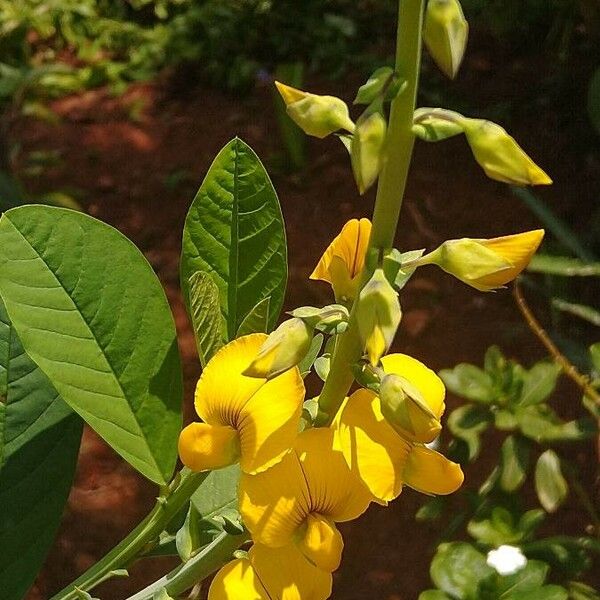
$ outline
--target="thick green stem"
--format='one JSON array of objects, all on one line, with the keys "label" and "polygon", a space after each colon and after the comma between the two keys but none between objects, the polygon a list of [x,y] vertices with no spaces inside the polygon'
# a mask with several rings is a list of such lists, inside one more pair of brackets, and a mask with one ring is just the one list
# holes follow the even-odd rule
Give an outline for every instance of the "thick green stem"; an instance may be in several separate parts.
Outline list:
[{"label": "thick green stem", "polygon": [[[377,193],[373,216],[373,225],[367,255],[393,247],[394,240],[411,160],[414,142],[412,128],[418,85],[422,42],[421,37],[424,0],[399,0],[399,7],[396,55],[396,70],[400,78],[406,80],[407,88],[391,103],[387,142],[387,159],[379,178]],[[355,299],[347,331],[341,336],[332,360],[330,372],[320,396],[320,408],[330,423],[354,381],[350,367],[359,360],[362,352],[358,331]],[[361,288],[368,280],[371,273],[365,268],[361,276]]]},{"label": "thick green stem", "polygon": [[179,482],[166,497],[160,497],[154,508],[144,520],[124,539],[98,562],[76,580],[50,599],[53,600],[74,600],[80,597],[78,590],[89,591],[106,579],[110,572],[127,567],[134,560],[144,553],[150,544],[154,542],[169,523],[184,507],[194,492],[205,478],[208,473],[193,473],[185,468],[181,473]]},{"label": "thick green stem", "polygon": [[127,600],[153,600],[156,593],[163,589],[173,598],[177,598],[196,584],[204,579],[230,559],[234,551],[250,538],[247,534],[233,536],[223,532],[217,536],[213,542],[192,558],[152,584],[132,596]]}]

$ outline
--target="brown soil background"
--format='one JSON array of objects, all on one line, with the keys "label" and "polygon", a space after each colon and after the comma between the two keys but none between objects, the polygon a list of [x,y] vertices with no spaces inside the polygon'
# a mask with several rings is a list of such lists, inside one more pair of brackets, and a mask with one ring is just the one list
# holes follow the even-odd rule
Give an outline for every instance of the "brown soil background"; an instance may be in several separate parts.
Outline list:
[{"label": "brown soil background", "polygon": [[[246,140],[269,165],[280,151],[270,89],[262,87],[243,97],[231,96],[200,85],[191,86],[181,77],[133,87],[123,97],[113,98],[103,90],[58,100],[53,107],[62,119],[59,127],[24,120],[17,132],[25,150],[59,150],[61,162],[27,184],[32,191],[73,188],[83,192],[82,203],[90,214],[117,227],[143,250],[163,282],[176,317],[185,372],[187,414],[191,419],[191,398],[199,368],[192,334],[179,295],[178,271],[181,231],[186,211],[215,154],[235,134]],[[439,144],[417,143],[397,240],[399,249],[432,248],[446,239],[466,236],[492,237],[540,226],[506,186],[487,180],[473,160],[462,138]],[[465,361],[480,364],[486,347],[494,343],[526,365],[544,356],[543,350],[524,326],[508,291],[482,295],[430,268],[418,272],[402,294],[404,316],[395,348],[415,356],[437,370]],[[144,516],[153,503],[156,489],[139,477],[90,431],[85,431],[77,475],[57,540],[28,600],[46,599],[81,573],[123,537]],[[374,193],[358,197],[345,151],[336,140],[309,140],[307,169],[297,175],[273,175],[287,225],[290,267],[286,306],[327,304],[331,299],[328,287],[307,278],[326,245],[348,218],[371,215]],[[368,597],[386,600],[414,600],[429,584],[428,569],[438,531],[435,527],[415,524],[414,514],[424,498],[408,490],[387,509],[372,507],[364,517],[343,527],[346,544],[343,566],[335,576],[334,599],[356,600]],[[573,107],[559,113],[551,106],[514,119],[509,127],[528,152],[554,177],[555,185],[535,191],[578,231],[585,229],[600,188],[599,148],[583,148],[577,132],[582,116],[576,97]],[[530,102],[532,90],[548,71],[546,58],[512,59],[510,54],[483,48],[472,53],[454,89],[466,96],[475,107],[509,99],[516,104]],[[171,564],[168,560],[148,559],[134,566],[128,579],[106,583],[93,593],[105,600],[120,600],[162,575]],[[550,533],[584,534],[586,520],[572,500],[551,519]],[[475,470],[467,471],[467,484],[474,488],[497,461],[498,444],[492,440]],[[578,394],[569,383],[561,383],[554,406],[565,416],[577,412]],[[573,454],[591,485],[596,465],[593,445],[580,444]],[[314,83],[310,89],[339,95],[350,101],[359,78],[340,84]],[[134,122],[128,116],[132,107],[140,114]],[[450,408],[459,402],[450,397]]]}]

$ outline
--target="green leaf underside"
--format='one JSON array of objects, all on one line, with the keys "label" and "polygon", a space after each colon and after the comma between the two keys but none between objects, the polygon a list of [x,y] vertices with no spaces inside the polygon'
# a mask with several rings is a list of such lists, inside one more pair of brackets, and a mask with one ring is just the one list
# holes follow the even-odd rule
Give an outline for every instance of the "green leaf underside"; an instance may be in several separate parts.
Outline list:
[{"label": "green leaf underside", "polygon": [[237,507],[237,490],[241,471],[239,465],[237,464],[225,468],[213,471],[208,475],[193,495],[191,500],[198,514],[204,519],[209,519],[217,515],[222,511],[228,508],[233,508]]},{"label": "green leaf underside", "polygon": [[73,479],[82,430],[82,421],[60,397],[47,378],[25,353],[14,329],[11,325],[4,305],[0,302],[0,549],[0,588],[3,600],[21,600],[33,582],[54,539]]},{"label": "green leaf underside", "polygon": [[562,474],[560,460],[556,453],[552,450],[548,448],[539,458],[536,464],[535,475],[535,488],[540,502],[546,511],[551,513],[556,511],[566,499],[568,492],[568,488],[567,483]]},{"label": "green leaf underside", "polygon": [[269,317],[270,297],[267,297],[257,303],[242,321],[237,333],[237,337],[254,333],[267,333],[269,330],[268,321]]},{"label": "green leaf underside", "polygon": [[219,290],[209,273],[199,271],[190,276],[190,311],[197,348],[202,367],[205,367],[210,359],[223,345],[222,327],[221,326],[222,320],[219,301]]},{"label": "green leaf underside", "polygon": [[30,205],[7,211],[0,221],[0,291],[10,317],[27,353],[40,367],[66,402],[131,465],[152,481],[163,485],[171,478],[177,455],[177,437],[181,427],[182,378],[174,322],[163,290],[151,267],[137,248],[118,231],[86,215],[65,209]]},{"label": "green leaf underside", "polygon": [[235,138],[222,149],[213,162],[189,210],[184,227],[181,268],[181,281],[186,303],[189,297],[188,279],[195,271],[206,271],[212,275],[219,288],[222,315],[227,323],[228,338],[233,339],[244,319],[257,303],[270,296],[268,327],[273,327],[279,315],[283,301],[287,277],[287,255],[285,234],[280,206],[274,188],[264,167],[252,149],[240,139]]}]

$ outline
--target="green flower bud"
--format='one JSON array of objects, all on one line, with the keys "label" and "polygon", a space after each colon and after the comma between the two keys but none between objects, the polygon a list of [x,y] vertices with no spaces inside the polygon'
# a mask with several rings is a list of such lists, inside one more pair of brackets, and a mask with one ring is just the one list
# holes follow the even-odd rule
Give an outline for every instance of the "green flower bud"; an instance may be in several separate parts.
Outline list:
[{"label": "green flower bud", "polygon": [[389,350],[398,327],[402,316],[398,295],[388,281],[382,269],[378,267],[369,281],[360,292],[356,310],[359,333],[364,348],[372,365],[376,366],[383,355]]},{"label": "green flower bud", "polygon": [[271,379],[293,367],[299,364],[309,350],[313,336],[313,328],[308,325],[300,318],[293,318],[283,322],[275,331],[273,331],[261,347],[256,357],[243,374],[251,377]]},{"label": "green flower bud", "polygon": [[382,414],[390,425],[401,435],[411,441],[422,443],[429,443],[438,436],[441,430],[441,423],[432,410],[427,404],[420,391],[405,378],[395,374],[389,374],[382,379],[379,392]]},{"label": "green flower bud", "polygon": [[387,124],[385,118],[378,112],[374,112],[365,118],[358,121],[351,143],[351,162],[354,175],[360,195],[364,193],[376,180],[381,170],[383,163]]},{"label": "green flower bud", "polygon": [[548,185],[553,182],[550,178],[523,150],[518,144],[501,126],[486,120],[464,118],[462,122],[464,132],[476,160],[491,179],[516,185]]},{"label": "green flower bud", "polygon": [[423,40],[430,54],[438,66],[449,78],[454,79],[458,71],[463,58],[467,43],[469,27],[460,4],[459,0],[429,0],[425,16],[423,32]]},{"label": "green flower bud", "polygon": [[462,121],[465,117],[456,112],[441,108],[435,108],[424,107],[415,109],[412,130],[415,135],[424,141],[435,142],[447,139],[463,133]]},{"label": "green flower bud", "polygon": [[276,86],[286,105],[288,115],[306,134],[320,138],[323,138],[339,130],[354,131],[355,126],[349,115],[349,110],[345,102],[336,97],[318,95],[305,92],[275,81]]},{"label": "green flower bud", "polygon": [[321,308],[306,306],[308,307],[300,307],[290,312],[290,315],[301,319],[310,326],[324,332],[329,333],[335,332],[340,333],[345,330],[349,317],[348,309],[344,306],[339,304],[332,304]]}]

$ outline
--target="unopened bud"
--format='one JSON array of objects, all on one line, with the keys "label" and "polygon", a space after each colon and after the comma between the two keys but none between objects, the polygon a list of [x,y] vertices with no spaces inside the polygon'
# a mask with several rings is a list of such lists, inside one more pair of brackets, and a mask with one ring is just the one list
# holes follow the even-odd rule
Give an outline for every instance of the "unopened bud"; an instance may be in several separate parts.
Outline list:
[{"label": "unopened bud", "polygon": [[313,335],[313,328],[308,325],[300,318],[293,318],[283,322],[275,331],[273,331],[261,347],[256,357],[243,374],[250,377],[271,379],[293,367],[299,364],[309,350]]},{"label": "unopened bud", "polygon": [[422,443],[429,443],[437,437],[441,430],[441,424],[436,414],[429,406],[419,390],[406,379],[396,374],[389,374],[382,379],[379,392],[382,414],[390,425],[401,435],[411,441]]},{"label": "unopened bud", "polygon": [[360,292],[357,307],[357,317],[359,332],[363,346],[372,365],[376,366],[383,355],[389,350],[398,327],[402,316],[398,295],[386,278],[382,269],[378,267],[369,281]]},{"label": "unopened bud", "polygon": [[458,71],[464,55],[467,43],[469,27],[460,4],[459,0],[428,0],[423,31],[423,40],[430,54],[438,66],[449,78],[454,79]]},{"label": "unopened bud", "polygon": [[387,126],[385,118],[378,112],[374,112],[364,119],[358,121],[351,143],[351,164],[360,195],[364,193],[376,180],[383,165],[385,139]]},{"label": "unopened bud", "polygon": [[349,115],[349,110],[345,102],[335,96],[318,95],[302,91],[279,82],[275,82],[278,90],[286,105],[288,115],[306,134],[320,138],[323,138],[339,130],[354,131],[355,126]]},{"label": "unopened bud", "polygon": [[528,264],[543,239],[544,231],[540,229],[518,234],[489,239],[474,239],[466,238],[446,241],[435,250],[417,261],[421,264],[435,264],[450,274],[472,287],[481,291],[489,291],[503,286],[517,277]]},{"label": "unopened bud", "polygon": [[550,178],[524,151],[518,144],[501,126],[486,120],[472,119],[465,118],[462,123],[465,134],[474,156],[477,161],[491,179],[516,185],[548,185],[553,182]]},{"label": "unopened bud", "polygon": [[313,328],[329,333],[333,332],[340,333],[344,330],[349,318],[349,314],[348,310],[345,306],[337,304],[332,304],[321,308],[306,306],[308,307],[300,307],[290,312],[290,315],[301,319],[308,325]]},{"label": "unopened bud", "polygon": [[415,110],[412,130],[415,135],[421,139],[428,142],[435,142],[447,139],[463,133],[464,129],[462,123],[465,118],[460,114],[456,112],[441,108],[422,107]]}]

